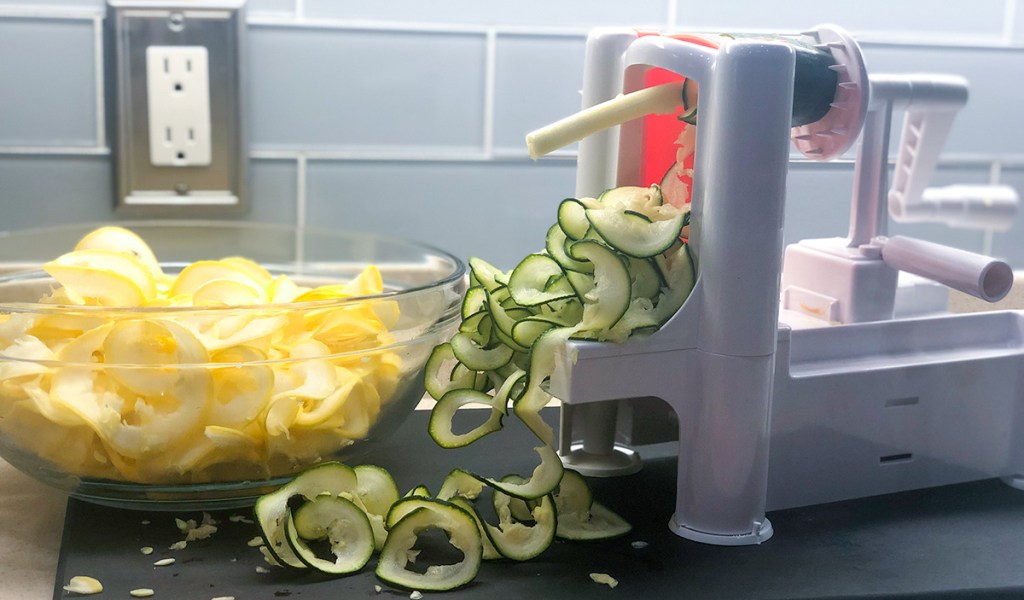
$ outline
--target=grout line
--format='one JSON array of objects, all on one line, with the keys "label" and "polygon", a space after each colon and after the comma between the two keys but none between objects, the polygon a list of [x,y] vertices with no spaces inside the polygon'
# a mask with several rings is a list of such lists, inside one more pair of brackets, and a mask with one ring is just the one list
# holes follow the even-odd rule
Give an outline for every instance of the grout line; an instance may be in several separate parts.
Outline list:
[{"label": "grout line", "polygon": [[1005,6],[1003,28],[1003,42],[1008,45],[1012,45],[1014,41],[1014,37],[1016,25],[1017,5],[1017,0],[1005,0]]},{"label": "grout line", "polygon": [[[992,228],[987,228],[983,230],[982,249],[982,254],[989,256],[993,256],[994,246],[995,230]],[[1002,165],[1000,161],[996,160],[991,163],[989,181],[989,185],[997,185],[1001,183]]]},{"label": "grout line", "polygon": [[17,156],[106,156],[111,154],[110,148],[103,146],[30,146],[0,145],[0,155]]},{"label": "grout line", "polygon": [[104,9],[91,9],[60,7],[40,7],[29,4],[22,5],[8,5],[0,6],[0,18],[25,19],[68,20],[93,20],[97,18],[103,19]]},{"label": "grout line", "polygon": [[678,16],[678,8],[676,0],[666,0],[667,3],[665,32],[674,32],[677,26]]},{"label": "grout line", "polygon": [[[433,23],[392,21],[365,19],[336,19],[317,17],[310,18],[300,15],[293,17],[266,14],[249,16],[247,22],[252,26],[305,28],[422,33],[487,35],[492,29],[499,35],[545,37],[576,37],[585,38],[591,28],[569,27],[509,26],[491,26],[443,22]],[[991,49],[1024,50],[1024,44],[1017,44],[1005,39],[1005,31],[997,36],[990,35],[922,34],[911,31],[865,31],[852,34],[862,45],[903,47],[971,49]],[[752,28],[724,28],[738,33],[763,33],[799,34],[799,30],[771,30]],[[699,27],[693,29],[692,33],[711,32],[717,33],[723,28]],[[672,9],[665,12],[676,13],[675,2],[668,0]]]},{"label": "grout line", "polygon": [[560,26],[490,25],[467,23],[437,22],[397,21],[370,19],[344,19],[324,17],[307,17],[301,14],[294,16],[271,13],[256,13],[247,16],[247,23],[252,26],[302,28],[309,28],[427,33],[468,34],[485,35],[492,30],[501,35],[547,37],[574,37],[585,38],[591,29],[584,27]]},{"label": "grout line", "polygon": [[296,150],[253,149],[249,150],[249,158],[257,160],[286,160],[293,161],[297,160],[301,152]]},{"label": "grout line", "polygon": [[[453,152],[422,150],[400,151],[334,150],[314,150],[259,148],[252,148],[247,155],[253,160],[297,160],[301,157],[306,161],[371,162],[448,162],[533,161],[524,150],[492,148],[490,152]],[[0,156],[106,156],[111,154],[110,147],[88,146],[0,145]],[[997,161],[1002,167],[1024,168],[1024,154],[997,155],[981,154],[951,154],[940,157],[938,167],[970,167],[987,166]],[[855,161],[852,157],[823,162],[791,155],[788,164],[804,166],[818,165],[822,167],[854,165]],[[547,155],[544,160],[575,160],[578,155],[576,150],[560,150]],[[895,159],[891,159],[889,164],[895,164]]]},{"label": "grout line", "polygon": [[486,35],[484,96],[483,117],[483,152],[485,156],[492,157],[494,152],[495,106],[497,35],[495,29],[489,28]]},{"label": "grout line", "polygon": [[992,258],[994,250],[994,239],[995,231],[991,228],[987,228],[983,230],[981,254]]},{"label": "grout line", "polygon": [[[591,29],[589,28],[567,27],[547,26],[549,27],[505,25],[506,26],[495,26],[494,28],[498,34],[506,36],[560,37],[575,37],[586,38]],[[630,27],[621,27],[627,29]]]},{"label": "grout line", "polygon": [[485,26],[438,23],[364,20],[360,19],[336,19],[316,17],[308,18],[298,15],[294,17],[286,17],[267,14],[249,16],[246,23],[251,26],[297,28],[395,32],[428,33],[471,34],[485,35],[489,28]]},{"label": "grout line", "polygon": [[304,262],[304,231],[307,219],[307,158],[304,153],[299,153],[296,159],[297,170],[296,191],[296,229],[295,252],[296,264],[300,264]]},{"label": "grout line", "polygon": [[[942,167],[973,167],[988,166],[994,161],[999,161],[1005,166],[1024,166],[1024,155],[1018,154],[1001,156],[984,154],[948,154],[940,157],[937,166]],[[808,165],[820,165],[824,167],[830,165],[854,165],[856,160],[852,157],[845,157],[827,161],[819,161],[792,155],[789,160],[789,164]],[[890,166],[895,165],[895,158],[891,158],[888,162]]]},{"label": "grout line", "polygon": [[94,37],[94,78],[96,110],[95,118],[96,122],[96,146],[101,147],[107,147],[105,82],[104,63],[104,26],[103,17],[98,16],[93,19]]},{"label": "grout line", "polygon": [[250,149],[251,158],[268,159],[294,159],[301,155],[310,160],[366,161],[423,162],[427,161],[446,162],[473,162],[486,161],[489,157],[481,152],[449,152],[422,150],[400,151],[333,150],[298,150],[276,149]]},{"label": "grout line", "polygon": [[576,160],[578,156],[577,150],[558,150],[550,153],[538,160],[531,158],[525,150],[497,149],[492,155],[496,160],[515,161],[548,162],[555,160]]},{"label": "grout line", "polygon": [[1024,50],[1024,45],[1008,43],[1003,39],[1003,32],[996,36],[960,36],[952,35],[945,37],[926,35],[903,34],[888,32],[872,32],[853,35],[862,47],[881,47],[904,48],[935,49],[988,50],[994,49],[1016,51]]},{"label": "grout line", "polygon": [[[590,28],[568,27],[508,26],[490,27],[482,25],[454,23],[426,23],[357,19],[306,18],[304,0],[294,0],[295,15],[286,17],[269,14],[255,14],[247,17],[247,23],[252,26],[318,28],[328,29],[486,35],[492,29],[501,35],[549,37],[585,37]],[[945,35],[938,33],[922,35],[916,32],[871,31],[853,32],[854,37],[863,45],[874,45],[903,47],[1024,50],[1024,44],[1014,42],[1012,36],[1014,32],[1017,0],[1006,0],[1003,30],[998,36]],[[9,18],[68,20],[93,20],[105,17],[102,9],[72,9],[61,7],[39,7],[28,4],[0,6],[0,19]],[[799,33],[798,29],[790,31],[725,27],[738,33]],[[674,0],[669,0],[667,16],[677,20],[678,16]],[[693,29],[693,33],[721,31],[721,27],[702,27]]]}]

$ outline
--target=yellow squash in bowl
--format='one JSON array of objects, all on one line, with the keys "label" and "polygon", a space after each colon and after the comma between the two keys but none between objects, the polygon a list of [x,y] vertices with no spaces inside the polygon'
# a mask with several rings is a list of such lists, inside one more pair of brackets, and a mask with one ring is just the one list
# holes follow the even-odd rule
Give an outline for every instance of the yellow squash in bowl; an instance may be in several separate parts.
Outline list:
[{"label": "yellow squash in bowl", "polygon": [[120,227],[104,227],[87,234],[74,249],[43,266],[59,285],[39,300],[40,304],[61,306],[59,312],[11,311],[0,319],[0,432],[23,450],[35,454],[72,476],[161,484],[267,478],[328,456],[366,436],[397,388],[403,365],[389,330],[399,318],[396,302],[358,300],[384,292],[380,271],[371,264],[349,282],[309,288],[239,256],[191,263],[175,274],[166,274],[147,244],[137,235]]}]

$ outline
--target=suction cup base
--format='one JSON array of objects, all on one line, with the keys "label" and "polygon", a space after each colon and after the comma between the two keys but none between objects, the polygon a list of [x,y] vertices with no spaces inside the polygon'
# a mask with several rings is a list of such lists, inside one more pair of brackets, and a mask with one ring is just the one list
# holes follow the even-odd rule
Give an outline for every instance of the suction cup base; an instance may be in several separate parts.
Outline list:
[{"label": "suction cup base", "polygon": [[737,546],[761,544],[771,538],[774,532],[770,522],[766,517],[753,533],[738,535],[727,535],[710,533],[696,530],[688,527],[677,522],[677,516],[673,515],[669,523],[669,529],[677,535],[686,539],[706,544],[722,546]]}]

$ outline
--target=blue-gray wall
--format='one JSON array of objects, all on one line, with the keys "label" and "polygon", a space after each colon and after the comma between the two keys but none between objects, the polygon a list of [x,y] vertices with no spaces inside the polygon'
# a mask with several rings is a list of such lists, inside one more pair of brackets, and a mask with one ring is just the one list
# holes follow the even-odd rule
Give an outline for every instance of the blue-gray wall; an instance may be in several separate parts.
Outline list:
[{"label": "blue-gray wall", "polygon": [[[682,0],[524,0],[509,2],[470,0],[249,0],[251,211],[245,219],[383,231],[428,241],[463,256],[481,255],[504,267],[539,247],[558,201],[574,191],[574,150],[537,164],[525,158],[523,134],[578,108],[585,30],[601,25],[640,26],[666,30],[795,30],[821,22],[839,23],[861,39],[871,72],[931,71],[962,74],[971,81],[971,101],[956,121],[935,184],[1002,182],[1024,189],[1024,3],[1019,0],[973,0],[970,4],[916,0],[686,2]],[[0,229],[114,219],[110,153],[104,132],[101,64],[104,5],[101,0],[0,1]],[[846,161],[832,164],[791,164],[786,239],[845,235],[853,165]],[[1008,233],[954,230],[936,226],[893,227],[895,232],[907,232],[978,251],[990,250],[1024,268],[1024,218]]]}]

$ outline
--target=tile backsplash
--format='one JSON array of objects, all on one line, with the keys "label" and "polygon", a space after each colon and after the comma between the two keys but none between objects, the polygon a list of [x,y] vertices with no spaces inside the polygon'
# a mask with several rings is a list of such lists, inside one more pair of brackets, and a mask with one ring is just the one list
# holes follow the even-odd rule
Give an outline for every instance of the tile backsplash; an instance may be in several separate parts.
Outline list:
[{"label": "tile backsplash", "polygon": [[[679,0],[578,0],[495,3],[469,0],[346,2],[331,0],[249,0],[249,109],[251,210],[243,219],[378,231],[423,240],[462,256],[481,255],[506,268],[539,246],[559,200],[574,193],[575,146],[537,163],[526,158],[523,135],[578,108],[586,30],[599,26],[636,26],[680,31],[794,31],[823,21],[849,28],[861,42],[871,72],[940,72],[964,75],[971,83],[971,100],[957,119],[933,184],[1004,182],[1024,191],[1024,120],[1017,117],[1024,92],[1024,4],[1023,0],[975,0],[966,11],[923,0],[760,3],[698,3]],[[0,84],[0,204],[5,216],[1,229],[16,229],[55,223],[121,219],[113,211],[112,160],[105,134],[102,61],[105,8],[103,0],[0,1]],[[853,167],[849,159],[824,165],[797,160],[790,167],[785,240],[846,234]],[[993,252],[1024,269],[1024,217],[1008,232],[958,230],[935,226],[893,225],[892,232],[921,236],[971,250]]]}]

